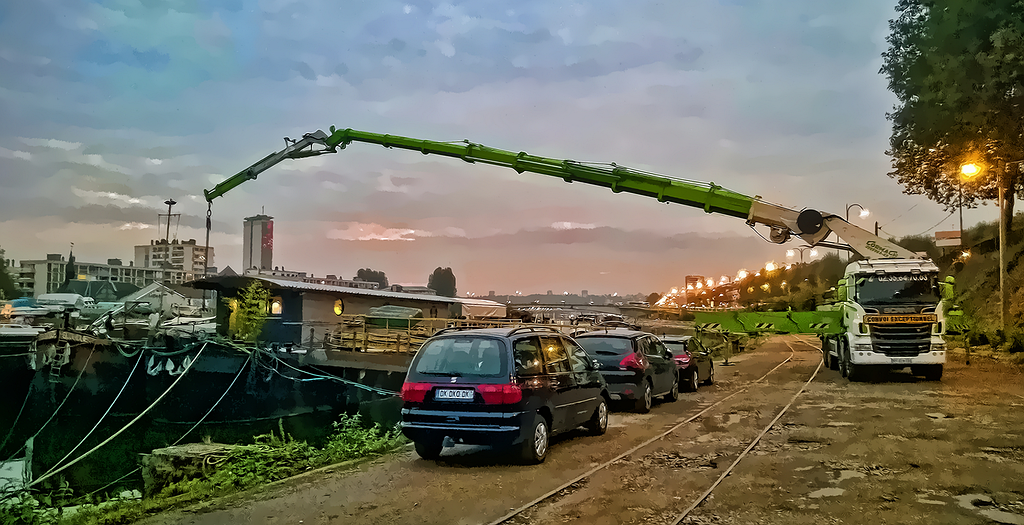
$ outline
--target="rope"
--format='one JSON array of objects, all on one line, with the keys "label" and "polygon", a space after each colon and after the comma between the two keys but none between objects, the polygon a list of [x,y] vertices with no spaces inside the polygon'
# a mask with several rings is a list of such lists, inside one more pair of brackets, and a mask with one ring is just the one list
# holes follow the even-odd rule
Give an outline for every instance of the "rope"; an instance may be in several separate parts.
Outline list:
[{"label": "rope", "polygon": [[[54,418],[74,391],[90,361],[95,351],[95,344],[85,363],[81,369],[75,381],[61,402],[49,418],[30,439],[33,439],[39,436],[46,427]],[[27,447],[27,439],[26,444],[21,447],[12,455],[5,460],[5,462],[10,460]]]},{"label": "rope", "polygon": [[[225,391],[203,416],[188,430],[171,445],[173,446],[179,444],[189,434],[199,426],[206,419],[225,397],[245,369],[245,367],[252,358],[251,353]],[[109,483],[77,499],[76,501],[82,501],[90,496],[111,486],[121,481],[135,473],[140,471],[143,467],[137,467]]]},{"label": "rope", "polygon": [[252,359],[252,354],[249,354],[245,363],[240,368],[237,374],[224,392],[203,416],[187,431],[177,440],[171,445],[173,446],[178,444],[190,433],[194,430],[206,419],[225,397],[246,368],[246,366]]},{"label": "rope", "polygon": [[9,439],[13,434],[15,428],[21,416],[29,398],[31,394],[32,390],[32,383],[29,383],[27,391],[25,398],[13,423],[9,431],[3,441],[3,443],[0,443],[0,450],[3,450],[7,443]]},{"label": "rope", "polygon": [[187,366],[173,383],[155,400],[145,409],[123,427],[105,440],[74,460],[57,469],[42,476],[28,485],[31,487],[37,485],[46,479],[64,470],[80,461],[108,443],[117,437],[140,419],[161,401],[187,374],[187,373],[199,359],[208,344],[204,343],[197,354],[195,359]]},{"label": "rope", "polygon": [[124,384],[119,391],[110,405],[89,432],[82,438],[78,444],[74,447],[49,470],[44,475],[48,474],[62,462],[64,461],[74,453],[93,433],[99,426],[112,409],[130,382],[142,358],[142,353],[139,351],[137,360]]},{"label": "rope", "polygon": [[369,386],[354,381],[348,380],[335,376],[311,366],[315,370],[321,374],[315,374],[311,372],[297,368],[282,360],[271,352],[270,354],[274,359],[288,367],[299,372],[321,379],[329,379],[353,386],[385,396],[397,396],[399,392],[392,391]]}]

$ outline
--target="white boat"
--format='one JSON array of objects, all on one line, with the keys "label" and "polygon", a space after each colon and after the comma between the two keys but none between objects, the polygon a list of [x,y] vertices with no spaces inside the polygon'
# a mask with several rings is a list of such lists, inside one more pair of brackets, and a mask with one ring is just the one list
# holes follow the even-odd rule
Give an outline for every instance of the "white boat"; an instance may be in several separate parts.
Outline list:
[{"label": "white boat", "polygon": [[45,328],[38,327],[21,324],[7,323],[0,325],[0,346],[5,345],[22,345],[33,342],[40,333],[44,332]]}]

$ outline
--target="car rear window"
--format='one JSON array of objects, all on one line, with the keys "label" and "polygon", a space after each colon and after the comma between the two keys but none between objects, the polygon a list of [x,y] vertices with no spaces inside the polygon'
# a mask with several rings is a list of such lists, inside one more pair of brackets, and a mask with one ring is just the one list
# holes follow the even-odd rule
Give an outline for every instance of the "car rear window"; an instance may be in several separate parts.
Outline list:
[{"label": "car rear window", "polygon": [[683,352],[688,350],[687,346],[685,342],[669,341],[663,341],[664,345],[671,351],[675,353]]},{"label": "car rear window", "polygon": [[614,337],[581,337],[576,339],[576,342],[586,350],[589,354],[597,356],[606,355],[622,355],[632,352],[631,340],[626,338]]},{"label": "car rear window", "polygon": [[413,369],[417,373],[430,375],[470,377],[474,376],[489,377],[499,377],[508,374],[505,343],[499,339],[469,336],[444,338],[428,341],[417,353]]}]

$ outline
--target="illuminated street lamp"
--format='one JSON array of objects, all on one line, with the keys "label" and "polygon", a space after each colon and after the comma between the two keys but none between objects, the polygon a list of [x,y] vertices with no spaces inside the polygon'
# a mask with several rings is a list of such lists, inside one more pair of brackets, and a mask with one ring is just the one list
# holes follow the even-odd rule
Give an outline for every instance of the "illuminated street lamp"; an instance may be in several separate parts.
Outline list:
[{"label": "illuminated street lamp", "polygon": [[[1007,239],[1007,225],[1004,219],[1005,195],[1002,181],[997,174],[996,184],[998,189],[999,223],[999,271],[1000,293],[1000,327],[1005,331],[1009,308],[1006,284],[1007,278],[1007,267],[1005,246]],[[966,176],[974,176],[982,171],[982,166],[972,163],[968,163],[961,166],[961,173]],[[1022,159],[1004,163],[1003,170],[1006,164],[1018,164],[1024,161]]]},{"label": "illuminated street lamp", "polygon": [[963,190],[963,179],[965,178],[969,179],[980,173],[981,170],[979,166],[972,163],[961,165],[961,173],[964,178],[958,178],[959,198],[958,209],[959,207],[960,229],[960,245],[964,246],[963,235],[963,223],[962,212]]},{"label": "illuminated street lamp", "polygon": [[869,210],[865,208],[861,205],[857,203],[853,203],[846,206],[846,219],[849,223],[849,217],[850,209],[857,206],[861,210],[859,214],[860,218],[867,218],[870,214]]},{"label": "illuminated street lamp", "polygon": [[801,260],[799,261],[802,265],[804,262],[804,255],[805,251],[810,251],[810,256],[815,258],[818,254],[816,248],[810,246],[806,246],[798,247],[793,249],[787,250],[786,254],[787,258],[795,257],[795,251],[799,251]]}]

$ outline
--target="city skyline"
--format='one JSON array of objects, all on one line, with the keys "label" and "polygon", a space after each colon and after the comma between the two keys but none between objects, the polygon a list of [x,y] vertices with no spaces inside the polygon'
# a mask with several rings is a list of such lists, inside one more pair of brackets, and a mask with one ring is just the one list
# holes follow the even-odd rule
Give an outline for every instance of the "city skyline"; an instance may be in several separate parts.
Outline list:
[{"label": "city skyline", "polygon": [[[177,201],[178,239],[204,239],[207,209],[203,191],[284,146],[284,140],[333,125],[435,140],[469,140],[495,147],[556,158],[616,163],[671,176],[708,182],[796,209],[811,207],[838,214],[854,202],[871,210],[871,216],[850,221],[870,231],[878,220],[883,236],[900,237],[956,229],[955,218],[925,197],[908,195],[887,175],[890,124],[884,116],[896,102],[878,71],[896,1],[825,3],[800,0],[781,6],[742,2],[560,4],[547,2],[444,4],[384,1],[357,8],[331,2],[291,3],[279,0],[252,8],[233,2],[174,5],[12,3],[0,7],[0,123],[0,244],[14,260],[64,252],[71,241],[82,260],[129,259],[128,248],[162,236],[156,218],[169,198]],[[216,247],[219,267],[241,268],[243,218],[263,213],[275,217],[274,264],[311,273],[352,276],[360,267],[384,271],[394,283],[423,284],[435,267],[452,267],[460,292],[496,289],[664,292],[690,274],[722,275],[780,260],[798,243],[771,245],[737,219],[562,180],[355,143],[338,154],[284,162],[217,199],[212,208],[210,245]],[[997,218],[993,206],[963,211],[966,225]]]}]

